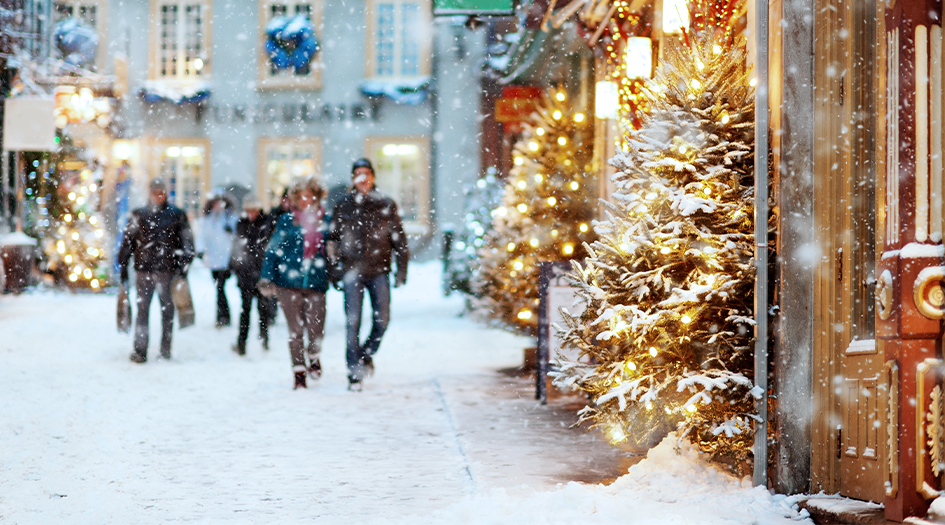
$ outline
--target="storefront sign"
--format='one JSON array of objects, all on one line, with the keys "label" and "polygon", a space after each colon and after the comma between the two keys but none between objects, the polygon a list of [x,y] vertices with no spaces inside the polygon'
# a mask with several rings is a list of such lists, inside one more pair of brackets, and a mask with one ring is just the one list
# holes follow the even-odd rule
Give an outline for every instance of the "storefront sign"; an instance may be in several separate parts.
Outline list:
[{"label": "storefront sign", "polygon": [[362,103],[342,104],[282,103],[267,103],[254,105],[236,104],[208,104],[206,111],[214,122],[221,124],[262,123],[325,123],[364,120],[378,121],[379,117],[379,104]]},{"label": "storefront sign", "polygon": [[9,151],[53,151],[56,147],[55,104],[54,98],[28,97],[17,97],[4,99],[4,118],[3,149]]},{"label": "storefront sign", "polygon": [[512,15],[514,12],[514,5],[513,0],[434,0],[434,4],[433,11],[435,16],[468,15]]}]

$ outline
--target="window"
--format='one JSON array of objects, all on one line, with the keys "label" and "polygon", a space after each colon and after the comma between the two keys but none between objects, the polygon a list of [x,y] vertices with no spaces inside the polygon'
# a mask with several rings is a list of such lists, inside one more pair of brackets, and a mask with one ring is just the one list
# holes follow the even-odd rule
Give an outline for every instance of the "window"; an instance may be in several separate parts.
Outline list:
[{"label": "window", "polygon": [[163,139],[157,142],[155,149],[157,164],[155,172],[168,183],[168,201],[186,212],[189,218],[193,219],[199,216],[204,196],[209,190],[209,142],[201,139]]},{"label": "window", "polygon": [[368,0],[368,62],[367,77],[372,78],[402,79],[421,76],[430,74],[430,45],[432,22],[429,17],[430,9],[429,3],[424,0]]},{"label": "window", "polygon": [[177,2],[152,0],[152,18],[155,22],[153,50],[151,60],[151,79],[189,83],[204,79],[209,76],[209,45],[210,11],[209,4],[196,0]]},{"label": "window", "polygon": [[[323,29],[322,15],[323,7],[322,0],[259,0],[259,50],[257,74],[258,87],[264,89],[292,89],[303,88],[316,89],[321,87],[321,76],[323,65],[321,47],[324,43],[322,39]],[[268,24],[275,18],[280,17],[290,18],[300,16],[307,18],[314,28],[314,38],[320,47],[312,57],[308,68],[299,70],[294,67],[279,68],[275,66],[266,49]],[[292,44],[285,47],[286,54],[292,54]]]},{"label": "window", "polygon": [[295,180],[312,175],[320,176],[322,147],[320,139],[295,137],[277,138],[259,138],[258,149],[258,195],[264,206],[270,208],[278,205],[283,192],[290,187]]},{"label": "window", "polygon": [[106,34],[107,12],[107,0],[58,0],[53,5],[53,26],[66,19],[73,18],[82,26],[95,32],[98,38],[98,43],[93,63],[85,66],[91,69],[104,69],[104,60],[106,54],[103,50],[107,44]]},{"label": "window", "polygon": [[430,233],[429,144],[427,139],[420,137],[377,137],[367,139],[366,144],[367,157],[372,160],[375,168],[375,183],[380,191],[394,198],[403,220],[406,233],[414,235],[424,235]]}]

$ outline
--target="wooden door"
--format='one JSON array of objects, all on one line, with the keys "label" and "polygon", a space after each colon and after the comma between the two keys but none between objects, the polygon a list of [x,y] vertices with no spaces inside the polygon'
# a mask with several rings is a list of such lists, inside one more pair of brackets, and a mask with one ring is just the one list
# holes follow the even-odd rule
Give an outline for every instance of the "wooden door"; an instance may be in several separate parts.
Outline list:
[{"label": "wooden door", "polygon": [[876,131],[875,3],[824,0],[824,17],[817,26],[824,45],[818,55],[818,72],[816,76],[818,148],[815,161],[820,179],[815,185],[816,219],[821,260],[815,276],[815,361],[820,367],[815,373],[817,417],[814,436],[825,449],[815,452],[813,459],[813,489],[839,493],[848,497],[879,502],[884,499],[883,474],[884,443],[881,437],[884,386],[881,377],[883,359],[874,340],[874,309],[876,230]]}]

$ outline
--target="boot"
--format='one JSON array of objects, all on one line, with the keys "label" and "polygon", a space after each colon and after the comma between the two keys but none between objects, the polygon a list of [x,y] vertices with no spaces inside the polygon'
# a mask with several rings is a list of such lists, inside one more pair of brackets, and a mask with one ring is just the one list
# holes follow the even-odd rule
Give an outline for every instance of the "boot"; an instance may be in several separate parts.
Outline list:
[{"label": "boot", "polygon": [[364,371],[364,375],[367,377],[373,377],[375,369],[374,368],[373,360],[371,356],[365,356],[361,359],[361,363]]},{"label": "boot", "polygon": [[312,379],[318,380],[322,374],[322,370],[319,356],[316,355],[311,358],[311,363],[309,367],[308,372]]},{"label": "boot", "polygon": [[233,344],[232,350],[241,356],[245,356],[246,354],[245,343],[238,343],[234,345]]},{"label": "boot", "polygon": [[146,362],[146,357],[136,352],[130,355],[130,360],[135,363],[142,364]]},{"label": "boot", "polygon": [[300,388],[307,388],[306,381],[306,372],[295,372],[294,375],[295,379],[295,383],[293,389],[294,390]]},{"label": "boot", "polygon": [[349,391],[358,392],[363,392],[363,385],[362,381],[357,379],[349,378],[349,382],[348,389]]}]

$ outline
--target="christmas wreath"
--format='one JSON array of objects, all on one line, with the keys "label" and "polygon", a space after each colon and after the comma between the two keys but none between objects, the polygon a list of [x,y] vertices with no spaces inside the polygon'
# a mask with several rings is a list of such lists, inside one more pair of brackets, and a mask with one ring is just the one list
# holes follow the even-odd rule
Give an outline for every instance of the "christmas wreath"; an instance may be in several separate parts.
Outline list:
[{"label": "christmas wreath", "polygon": [[57,49],[64,62],[73,66],[87,66],[94,62],[98,41],[96,32],[82,25],[75,18],[66,18],[55,25],[54,32],[54,41]]},{"label": "christmas wreath", "polygon": [[274,17],[266,27],[267,39],[265,45],[265,49],[272,65],[275,70],[294,70],[295,74],[309,74],[311,61],[320,46],[314,35],[314,27],[308,18],[303,15],[297,15],[293,17]]}]

